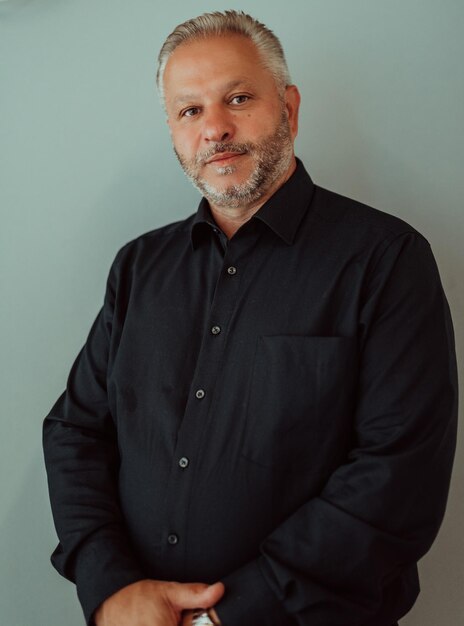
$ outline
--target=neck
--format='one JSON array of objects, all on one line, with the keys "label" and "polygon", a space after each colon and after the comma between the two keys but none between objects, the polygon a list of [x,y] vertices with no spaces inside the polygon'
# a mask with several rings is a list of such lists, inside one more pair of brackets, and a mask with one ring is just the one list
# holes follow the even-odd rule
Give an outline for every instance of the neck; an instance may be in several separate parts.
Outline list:
[{"label": "neck", "polygon": [[256,202],[236,207],[214,205],[213,203],[209,202],[210,209],[215,221],[227,237],[230,240],[240,227],[251,218],[290,177],[294,172],[296,168],[296,160],[294,156],[288,169],[281,178],[276,181],[264,195],[259,198]]}]

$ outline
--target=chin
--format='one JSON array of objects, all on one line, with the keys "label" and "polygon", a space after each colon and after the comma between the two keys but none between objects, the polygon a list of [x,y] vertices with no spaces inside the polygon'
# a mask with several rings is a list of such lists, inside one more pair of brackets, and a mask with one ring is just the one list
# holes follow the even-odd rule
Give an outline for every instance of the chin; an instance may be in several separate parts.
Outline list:
[{"label": "chin", "polygon": [[251,176],[251,171],[239,171],[235,165],[222,168],[213,175],[208,176],[203,179],[206,183],[219,189],[226,189],[232,186],[247,184]]}]

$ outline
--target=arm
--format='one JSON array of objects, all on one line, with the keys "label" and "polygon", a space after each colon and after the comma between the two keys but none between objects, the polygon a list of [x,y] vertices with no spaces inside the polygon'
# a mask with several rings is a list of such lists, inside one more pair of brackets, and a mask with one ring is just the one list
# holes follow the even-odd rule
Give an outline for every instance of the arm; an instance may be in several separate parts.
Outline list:
[{"label": "arm", "polygon": [[106,390],[107,365],[111,342],[117,274],[116,262],[110,272],[104,304],[91,329],[87,342],[75,361],[69,377],[66,391],[58,400],[44,422],[44,450],[53,515],[60,542],[52,557],[52,562],[59,573],[76,583],[78,593],[87,621],[102,601],[122,587],[145,578],[130,547],[119,505],[117,482],[119,459],[116,432],[108,406]]},{"label": "arm", "polygon": [[[456,436],[456,375],[451,320],[434,261],[427,242],[417,234],[407,233],[393,240],[376,264],[367,280],[359,318],[359,365],[358,402],[353,421],[354,445],[345,463],[332,474],[319,496],[307,502],[262,542],[259,558],[224,578],[227,594],[215,608],[224,626],[281,626],[288,624],[319,626],[342,623],[346,625],[377,624],[392,623],[409,609],[417,594],[416,563],[428,550],[438,531],[445,509]],[[398,597],[409,598],[409,606],[398,606]]]}]

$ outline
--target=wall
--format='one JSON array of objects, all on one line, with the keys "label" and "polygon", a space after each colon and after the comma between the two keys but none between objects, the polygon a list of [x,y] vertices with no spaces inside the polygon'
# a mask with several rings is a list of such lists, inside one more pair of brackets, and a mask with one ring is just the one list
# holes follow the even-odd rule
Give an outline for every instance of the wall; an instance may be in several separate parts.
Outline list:
[{"label": "wall", "polygon": [[[202,11],[225,8],[221,3],[178,0],[172,4],[146,0],[12,0],[0,2],[0,291],[1,427],[0,450],[0,623],[12,626],[77,626],[83,622],[72,586],[59,578],[47,561],[56,542],[47,497],[40,439],[42,419],[64,386],[67,372],[101,303],[107,270],[117,249],[135,235],[194,212],[198,197],[178,168],[154,88],[155,57],[164,38],[175,24]],[[464,79],[462,74],[464,5],[460,0],[395,0],[385,1],[303,0],[249,0],[243,3],[228,1],[229,8],[243,8],[273,28],[282,40],[293,75],[302,92],[301,127],[297,150],[317,183],[403,217],[426,235],[433,245],[454,316],[460,358],[464,348],[462,275],[464,267],[463,163]],[[462,432],[447,514],[437,542],[421,564],[423,594],[412,612],[401,622],[406,626],[456,625],[464,623],[464,548],[460,533],[464,523],[464,463]]]}]

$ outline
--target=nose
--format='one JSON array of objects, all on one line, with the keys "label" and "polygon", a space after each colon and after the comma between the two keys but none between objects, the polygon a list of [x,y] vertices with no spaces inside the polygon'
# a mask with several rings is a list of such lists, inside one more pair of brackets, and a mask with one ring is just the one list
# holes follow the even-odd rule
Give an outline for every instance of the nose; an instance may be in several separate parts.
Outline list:
[{"label": "nose", "polygon": [[235,129],[233,120],[230,113],[221,106],[216,106],[204,111],[204,115],[203,136],[206,143],[230,141],[234,134]]}]

